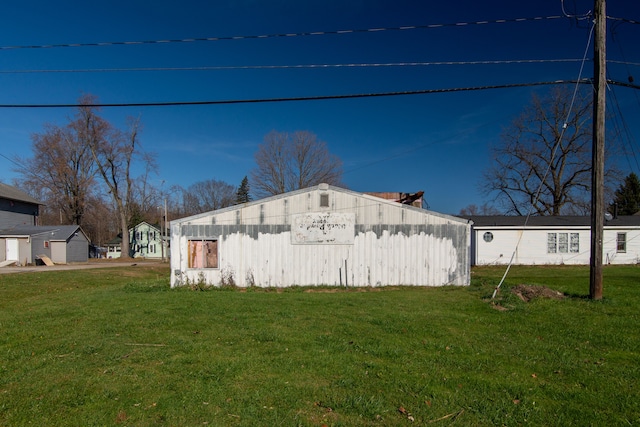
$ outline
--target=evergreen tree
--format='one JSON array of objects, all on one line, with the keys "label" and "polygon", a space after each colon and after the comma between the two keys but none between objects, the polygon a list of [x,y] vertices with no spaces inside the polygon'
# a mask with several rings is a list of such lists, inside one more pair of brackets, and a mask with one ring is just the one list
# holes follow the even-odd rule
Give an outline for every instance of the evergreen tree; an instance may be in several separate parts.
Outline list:
[{"label": "evergreen tree", "polygon": [[250,202],[251,198],[249,194],[250,190],[249,181],[246,175],[241,182],[240,186],[238,188],[236,195],[236,204],[240,204]]},{"label": "evergreen tree", "polygon": [[615,197],[611,208],[617,203],[617,211],[619,215],[633,215],[640,212],[640,180],[635,173],[630,173],[624,180],[624,182],[619,189],[615,191]]}]

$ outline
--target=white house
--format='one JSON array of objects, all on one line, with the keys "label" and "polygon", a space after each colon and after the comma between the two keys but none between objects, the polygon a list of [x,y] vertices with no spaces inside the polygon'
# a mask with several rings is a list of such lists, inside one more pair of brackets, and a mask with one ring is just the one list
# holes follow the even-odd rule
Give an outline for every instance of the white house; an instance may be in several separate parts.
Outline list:
[{"label": "white house", "polygon": [[[161,229],[144,221],[129,229],[130,252],[132,257],[141,257],[151,259],[161,259],[165,256],[164,251]],[[107,258],[119,258],[121,254],[121,244],[122,238],[119,236],[107,243]]]},{"label": "white house", "polygon": [[171,221],[171,287],[200,282],[214,285],[233,284],[239,286],[282,287],[296,285],[368,286],[397,285],[437,286],[446,285],[468,285],[470,280],[469,246],[470,242],[470,226],[467,220],[426,210],[325,184],[223,209]]},{"label": "white house", "polygon": [[[587,216],[542,216],[530,217],[525,227],[526,216],[470,216],[465,218],[472,221],[471,255],[472,265],[485,265],[508,264],[513,254],[513,263],[527,265],[552,264],[590,264],[590,237],[591,219]],[[603,264],[640,264],[640,215],[617,217],[605,222],[603,232]]]}]

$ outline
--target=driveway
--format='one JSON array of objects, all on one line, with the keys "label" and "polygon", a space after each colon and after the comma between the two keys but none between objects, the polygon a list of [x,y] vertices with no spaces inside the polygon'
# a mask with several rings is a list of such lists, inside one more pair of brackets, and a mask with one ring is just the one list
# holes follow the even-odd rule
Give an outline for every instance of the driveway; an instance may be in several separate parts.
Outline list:
[{"label": "driveway", "polygon": [[160,261],[152,261],[146,260],[140,261],[135,259],[127,262],[106,260],[105,261],[93,260],[86,263],[68,264],[59,264],[52,266],[18,266],[0,267],[0,274],[36,272],[56,271],[67,270],[75,270],[99,268],[109,268],[134,266],[143,268],[147,266],[157,266],[163,263]]}]

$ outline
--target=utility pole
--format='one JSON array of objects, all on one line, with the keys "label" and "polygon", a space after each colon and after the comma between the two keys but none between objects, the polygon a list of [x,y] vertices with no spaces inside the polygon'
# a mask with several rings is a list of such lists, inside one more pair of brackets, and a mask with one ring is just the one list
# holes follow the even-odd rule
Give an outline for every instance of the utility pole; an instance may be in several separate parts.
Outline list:
[{"label": "utility pole", "polygon": [[[163,243],[163,252],[166,256],[166,260],[168,261],[170,257],[169,255],[168,248],[168,244],[167,246],[169,236],[168,229],[169,229],[167,213],[167,200],[168,199],[164,198],[164,227],[163,234],[164,232]],[[165,260],[163,255],[163,261]]]},{"label": "utility pole", "polygon": [[166,214],[161,210],[160,232],[161,242],[161,249],[162,261],[164,264],[165,260],[165,241],[164,232],[165,228],[164,223]]},{"label": "utility pole", "polygon": [[590,299],[597,300],[602,300],[603,284],[602,262],[603,254],[604,196],[604,154],[605,132],[605,99],[606,77],[606,9],[605,0],[594,0],[595,37],[594,44],[594,92],[593,115],[592,168],[591,232],[590,284]]}]

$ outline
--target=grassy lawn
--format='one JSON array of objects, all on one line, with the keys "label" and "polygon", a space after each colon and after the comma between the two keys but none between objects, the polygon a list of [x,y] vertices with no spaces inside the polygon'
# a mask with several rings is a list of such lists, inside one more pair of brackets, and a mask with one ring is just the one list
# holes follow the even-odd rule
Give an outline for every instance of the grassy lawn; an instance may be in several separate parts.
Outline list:
[{"label": "grassy lawn", "polygon": [[[103,426],[108,425],[167,426],[263,426],[518,425],[627,425],[640,423],[640,266],[605,267],[604,301],[588,301],[588,267],[514,267],[493,304],[489,298],[505,269],[501,268],[474,268],[471,287],[419,288],[386,288],[363,291],[327,289],[249,290],[218,289],[209,291],[169,290],[167,266],[152,266],[0,275],[0,426]],[[526,303],[509,291],[517,284],[544,285],[569,295],[561,300],[538,298]]]}]

